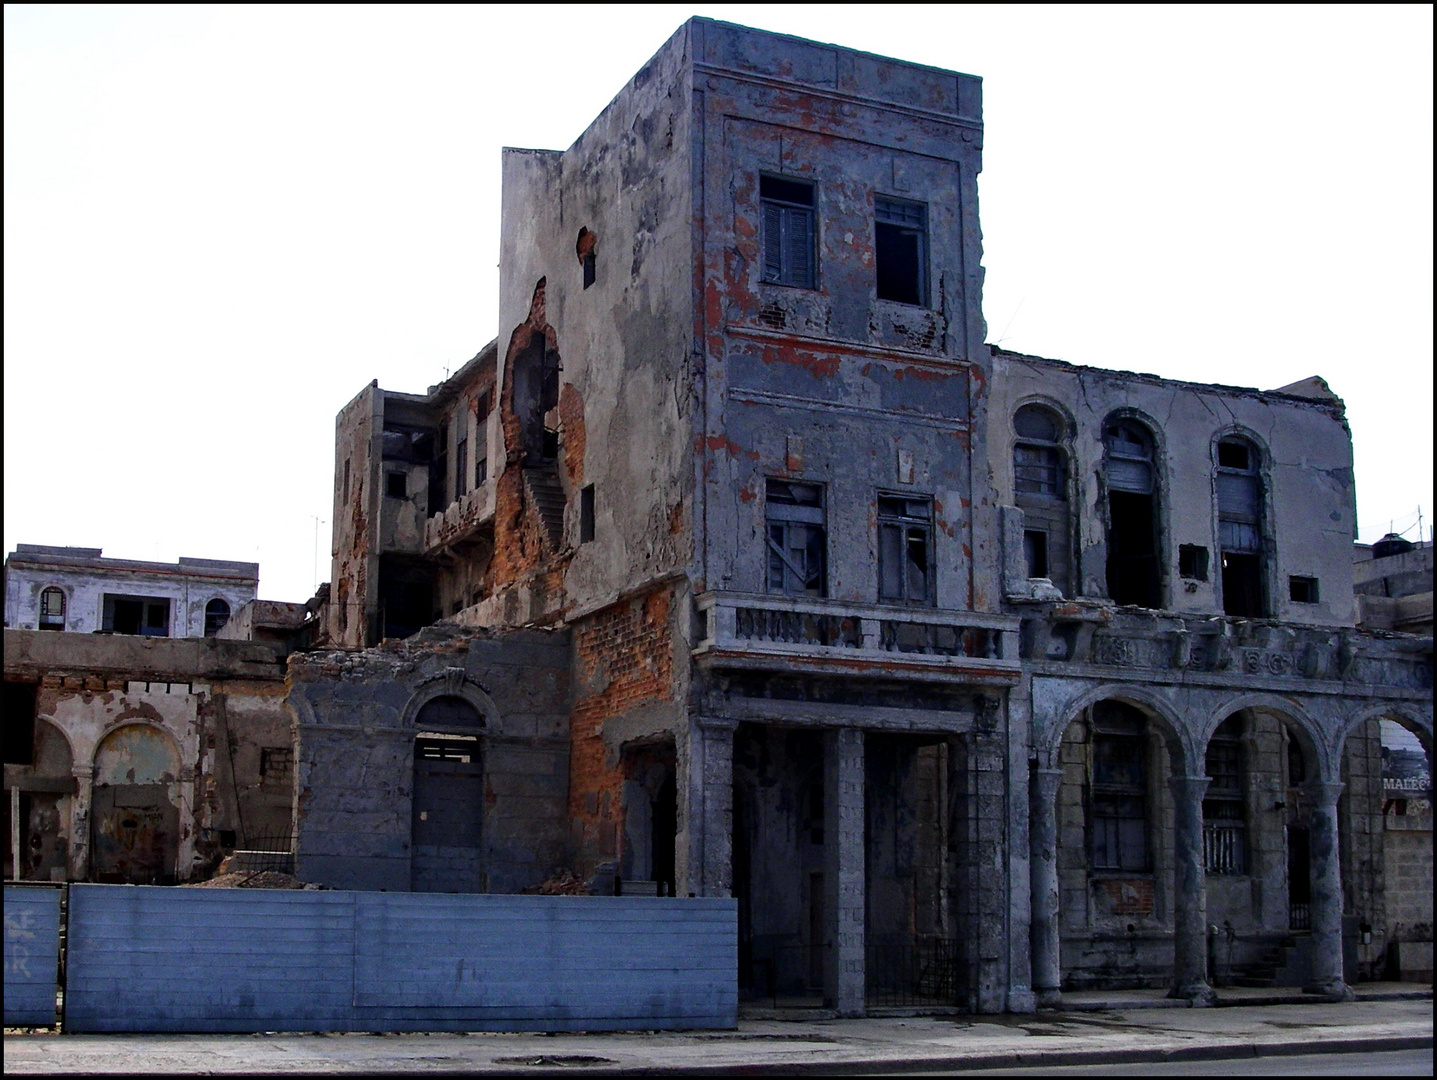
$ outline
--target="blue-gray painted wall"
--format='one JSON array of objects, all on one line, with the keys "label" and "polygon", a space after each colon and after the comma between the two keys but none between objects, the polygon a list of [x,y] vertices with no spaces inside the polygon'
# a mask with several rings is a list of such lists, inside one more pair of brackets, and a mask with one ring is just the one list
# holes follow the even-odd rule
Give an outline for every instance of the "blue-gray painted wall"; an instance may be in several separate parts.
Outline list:
[{"label": "blue-gray painted wall", "polygon": [[59,953],[60,887],[6,885],[4,889],[4,1022],[6,1026],[52,1026],[56,1020],[56,996]]},{"label": "blue-gray painted wall", "polygon": [[732,1028],[736,1023],[737,908],[733,899],[412,894],[335,891],[206,890],[74,884],[71,889],[65,1029],[72,1032],[424,1031],[453,1030],[501,1031]]}]

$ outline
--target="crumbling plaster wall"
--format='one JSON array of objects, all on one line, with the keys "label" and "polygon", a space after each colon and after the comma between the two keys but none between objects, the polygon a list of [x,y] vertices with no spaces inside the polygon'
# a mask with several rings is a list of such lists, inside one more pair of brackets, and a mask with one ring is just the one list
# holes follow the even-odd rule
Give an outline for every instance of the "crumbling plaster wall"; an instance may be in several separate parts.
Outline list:
[{"label": "crumbling plaster wall", "polygon": [[[1068,450],[1082,596],[1106,597],[1106,532],[1103,482],[1103,422],[1119,409],[1144,422],[1156,438],[1163,607],[1184,612],[1221,613],[1213,448],[1218,437],[1237,433],[1255,442],[1263,456],[1264,530],[1272,545],[1266,561],[1266,595],[1271,617],[1296,624],[1344,626],[1353,624],[1351,551],[1355,517],[1351,440],[1339,400],[1181,382],[1127,372],[1106,371],[999,351],[994,356],[989,423],[993,482],[1005,504],[1013,505],[1013,414],[1023,403],[1040,402],[1062,414],[1069,429]],[[1209,550],[1208,581],[1182,579],[1178,572],[1178,547],[1186,543]],[[1292,603],[1287,580],[1290,575],[1318,578],[1320,603]]]},{"label": "crumbling plaster wall", "polygon": [[336,585],[330,601],[331,638],[345,647],[360,647],[366,642],[366,624],[373,619],[377,596],[377,574],[378,554],[370,523],[376,521],[382,481],[377,437],[383,426],[383,393],[374,381],[358,393],[336,416],[336,443],[332,537],[332,580]]},{"label": "crumbling plaster wall", "polygon": [[480,750],[484,771],[483,858],[488,892],[516,892],[538,884],[566,862],[570,637],[567,631],[474,631],[441,622],[410,638],[358,652],[318,652],[291,655],[287,703],[296,724],[296,805],[298,874],[306,880],[341,888],[410,890],[415,716],[423,702],[440,695],[466,695],[484,703]]}]

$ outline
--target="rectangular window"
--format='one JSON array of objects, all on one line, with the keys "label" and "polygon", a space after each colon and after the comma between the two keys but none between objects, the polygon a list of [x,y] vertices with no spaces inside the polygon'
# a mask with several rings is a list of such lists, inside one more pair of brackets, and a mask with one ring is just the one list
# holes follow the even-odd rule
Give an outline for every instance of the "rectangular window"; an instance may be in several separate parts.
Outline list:
[{"label": "rectangular window", "polygon": [[765,514],[767,541],[767,584],[769,591],[797,595],[824,596],[826,592],[825,570],[826,552],[825,514],[822,488],[817,485],[770,479],[766,487]]},{"label": "rectangular window", "polygon": [[1197,545],[1179,545],[1179,573],[1181,577],[1192,580],[1203,581],[1208,581],[1208,548]]},{"label": "rectangular window", "polygon": [[583,282],[583,288],[586,289],[592,286],[596,280],[596,257],[594,252],[590,251],[583,256],[582,266]]},{"label": "rectangular window", "polygon": [[346,458],[343,467],[342,494],[342,501],[347,502],[349,497],[350,475],[350,459]]},{"label": "rectangular window", "polygon": [[1038,530],[1025,530],[1023,540],[1024,554],[1029,578],[1048,578],[1048,533]]},{"label": "rectangular window", "polygon": [[594,485],[590,484],[581,489],[580,496],[580,543],[585,543],[591,541],[595,538],[595,492]]},{"label": "rectangular window", "polygon": [[1239,874],[1245,873],[1245,827],[1242,748],[1240,730],[1234,718],[1230,718],[1212,736],[1206,754],[1206,772],[1210,781],[1203,801],[1204,855],[1205,870],[1210,873]]},{"label": "rectangular window", "polygon": [[1312,577],[1290,576],[1289,581],[1290,600],[1295,603],[1315,604],[1319,602],[1318,579]]},{"label": "rectangular window", "polygon": [[467,451],[467,438],[460,438],[456,447],[455,490],[456,501],[464,496],[468,472]]},{"label": "rectangular window", "polygon": [[760,176],[760,195],[762,215],[763,282],[814,289],[816,282],[815,265],[814,188],[811,183],[768,176]]},{"label": "rectangular window", "polygon": [[933,587],[932,508],[931,500],[892,495],[878,497],[879,601],[926,605],[935,603],[935,591]]},{"label": "rectangular window", "polygon": [[475,474],[475,483],[476,487],[481,486],[487,481],[487,458],[481,457],[476,461]]},{"label": "rectangular window", "polygon": [[927,306],[926,255],[926,208],[924,204],[877,195],[875,202],[875,251],[878,298],[919,306]]},{"label": "rectangular window", "polygon": [[1058,448],[1039,446],[1020,443],[1015,448],[1014,454],[1015,476],[1015,488],[1017,492],[1051,495],[1061,498],[1063,494],[1062,471]]},{"label": "rectangular window", "polygon": [[104,594],[102,606],[102,631],[121,634],[161,637],[168,636],[170,608],[170,601],[167,599]]},{"label": "rectangular window", "polygon": [[492,410],[493,404],[493,390],[486,390],[477,398],[475,411],[478,419],[482,421],[487,418]]},{"label": "rectangular window", "polygon": [[1146,742],[1143,736],[1097,731],[1092,738],[1093,761],[1091,804],[1092,867],[1096,870],[1143,871],[1148,869],[1146,804],[1147,798],[1145,758]]},{"label": "rectangular window", "polygon": [[407,498],[407,475],[402,472],[391,472],[386,474],[386,496],[393,498]]}]

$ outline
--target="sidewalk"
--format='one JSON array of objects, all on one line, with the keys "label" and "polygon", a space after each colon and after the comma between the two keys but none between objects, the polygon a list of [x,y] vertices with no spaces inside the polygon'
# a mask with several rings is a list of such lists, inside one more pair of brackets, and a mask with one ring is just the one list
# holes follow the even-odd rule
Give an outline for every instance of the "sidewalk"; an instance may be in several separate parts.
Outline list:
[{"label": "sidewalk", "polygon": [[976,1069],[1271,1056],[1319,1052],[1370,1052],[1431,1047],[1433,1034],[1431,990],[1408,985],[1386,993],[1425,992],[1423,999],[1365,1000],[1343,1004],[1236,1005],[1208,1009],[1120,1007],[1019,1016],[837,1019],[741,1019],[737,1031],[555,1035],[436,1034],[422,1035],[63,1036],[52,1034],[5,1035],[6,1074],[97,1073],[464,1073],[726,1074],[854,1073],[963,1068]]}]

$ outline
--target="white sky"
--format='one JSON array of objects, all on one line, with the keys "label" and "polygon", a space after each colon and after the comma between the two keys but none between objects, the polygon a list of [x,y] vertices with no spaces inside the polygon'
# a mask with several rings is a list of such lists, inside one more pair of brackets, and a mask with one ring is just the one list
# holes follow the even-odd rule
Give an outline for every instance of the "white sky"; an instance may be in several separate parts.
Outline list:
[{"label": "white sky", "polygon": [[259,561],[262,597],[303,601],[328,574],[334,414],[373,377],[389,389],[422,393],[496,336],[500,146],[564,149],[686,18],[696,13],[983,76],[986,167],[980,179],[989,339],[1013,349],[1090,365],[1269,389],[1318,373],[1346,400],[1355,442],[1361,540],[1432,521],[1432,7],[643,6],[114,8],[11,5],[5,8],[5,258],[4,541],[103,547],[108,556],[172,561],[181,555]]}]

